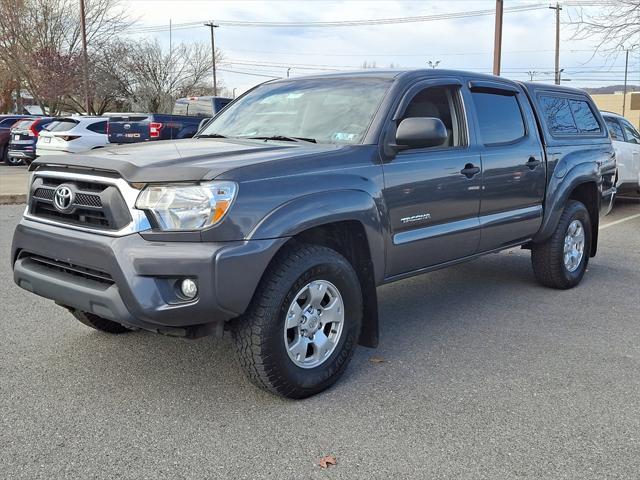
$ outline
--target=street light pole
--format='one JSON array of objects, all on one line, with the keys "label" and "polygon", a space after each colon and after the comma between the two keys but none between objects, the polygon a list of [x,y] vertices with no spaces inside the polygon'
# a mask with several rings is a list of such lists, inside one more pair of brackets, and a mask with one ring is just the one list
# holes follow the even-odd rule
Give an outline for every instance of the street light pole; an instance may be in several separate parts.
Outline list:
[{"label": "street light pole", "polygon": [[84,88],[85,100],[85,104],[86,114],[89,115],[90,111],[89,82],[88,59],[87,44],[86,27],[85,8],[85,4],[84,0],[80,0],[80,13],[81,31],[82,37],[83,59]]},{"label": "street light pole", "polygon": [[217,88],[216,65],[215,44],[214,33],[214,29],[220,26],[212,22],[203,24],[210,28],[211,36],[212,60],[213,85],[213,96],[217,96],[218,92]]}]

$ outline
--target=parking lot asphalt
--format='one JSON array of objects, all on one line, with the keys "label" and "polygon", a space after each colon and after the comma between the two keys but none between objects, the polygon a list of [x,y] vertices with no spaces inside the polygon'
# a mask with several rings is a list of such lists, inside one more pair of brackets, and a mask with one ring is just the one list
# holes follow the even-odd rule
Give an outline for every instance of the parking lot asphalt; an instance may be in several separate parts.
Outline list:
[{"label": "parking lot asphalt", "polygon": [[25,203],[28,177],[27,166],[8,166],[0,163],[0,204]]},{"label": "parking lot asphalt", "polygon": [[[229,337],[191,341],[138,332],[114,337],[83,326],[57,305],[14,287],[9,262],[11,235],[23,207],[0,206],[0,479],[210,479],[215,478],[270,479],[405,479],[572,479],[639,478],[640,466],[640,248],[640,203],[630,202],[619,205],[603,222],[599,251],[581,285],[570,291],[549,290],[535,283],[528,252],[516,249],[380,288],[381,344],[377,350],[359,348],[343,379],[330,390],[304,401],[287,401],[255,389],[245,380],[235,363]],[[325,454],[336,455],[337,465],[321,471],[317,461]]]}]

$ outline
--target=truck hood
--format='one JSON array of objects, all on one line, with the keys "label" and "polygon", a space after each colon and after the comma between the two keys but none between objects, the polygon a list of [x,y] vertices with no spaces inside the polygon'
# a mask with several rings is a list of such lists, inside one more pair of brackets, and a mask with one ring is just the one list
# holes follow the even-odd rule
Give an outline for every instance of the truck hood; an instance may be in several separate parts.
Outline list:
[{"label": "truck hood", "polygon": [[30,171],[44,165],[52,166],[89,168],[98,171],[107,171],[116,172],[128,182],[165,182],[210,180],[225,172],[241,167],[295,157],[322,154],[327,152],[340,150],[348,147],[329,144],[322,144],[230,139],[211,139],[202,138],[168,141],[155,141],[131,145],[116,145],[82,154],[76,154],[65,156],[42,156],[31,164]]}]

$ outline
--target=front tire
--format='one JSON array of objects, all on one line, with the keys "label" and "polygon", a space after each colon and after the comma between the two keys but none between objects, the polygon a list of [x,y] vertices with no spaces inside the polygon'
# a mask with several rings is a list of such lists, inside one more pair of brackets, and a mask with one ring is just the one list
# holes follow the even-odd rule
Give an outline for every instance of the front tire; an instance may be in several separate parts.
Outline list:
[{"label": "front tire", "polygon": [[71,312],[75,318],[85,325],[97,330],[113,334],[120,334],[129,332],[131,330],[124,326],[116,322],[103,318],[91,313],[76,310]]},{"label": "front tire", "polygon": [[561,216],[553,235],[544,243],[534,244],[531,251],[532,264],[535,276],[540,283],[545,286],[560,289],[569,289],[580,283],[587,269],[591,249],[592,227],[589,212],[583,203],[575,200],[569,200]]},{"label": "front tire", "polygon": [[327,247],[299,244],[285,247],[277,256],[267,270],[247,312],[232,325],[232,333],[239,363],[251,381],[261,388],[284,397],[299,399],[319,393],[335,383],[345,370],[357,345],[362,319],[362,293],[357,275],[350,263],[341,255]]}]

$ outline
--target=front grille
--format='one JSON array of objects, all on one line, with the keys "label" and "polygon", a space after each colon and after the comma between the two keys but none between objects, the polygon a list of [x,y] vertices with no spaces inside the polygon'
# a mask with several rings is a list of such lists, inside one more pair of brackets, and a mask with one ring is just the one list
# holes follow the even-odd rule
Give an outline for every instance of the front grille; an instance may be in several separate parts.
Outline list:
[{"label": "front grille", "polygon": [[[84,206],[100,208],[102,205],[101,199],[99,195],[90,194],[82,193],[77,193],[74,201],[73,205],[80,206]],[[38,199],[47,200],[53,202],[54,196],[55,188],[37,188],[34,193],[34,197]]]},{"label": "front grille", "polygon": [[104,212],[97,210],[92,210],[80,208],[75,208],[72,213],[64,213],[57,210],[53,205],[49,204],[39,203],[35,208],[33,213],[37,216],[57,219],[66,223],[81,224],[85,224],[101,228],[109,228],[110,223],[105,216]]},{"label": "front grille", "polygon": [[[34,216],[53,221],[100,230],[120,230],[130,223],[132,219],[127,205],[116,185],[102,183],[60,178],[36,177],[31,188],[32,193],[29,205],[29,213]],[[63,211],[58,210],[54,203],[56,188],[63,184],[71,189],[75,195],[70,207]]]},{"label": "front grille", "polygon": [[19,257],[21,259],[26,258],[48,269],[91,280],[110,285],[115,283],[113,279],[109,273],[97,269],[85,267],[75,264],[48,257],[22,251]]},{"label": "front grille", "polygon": [[54,195],[54,189],[46,188],[37,188],[34,193],[34,197],[46,200],[51,200],[52,202]]}]

